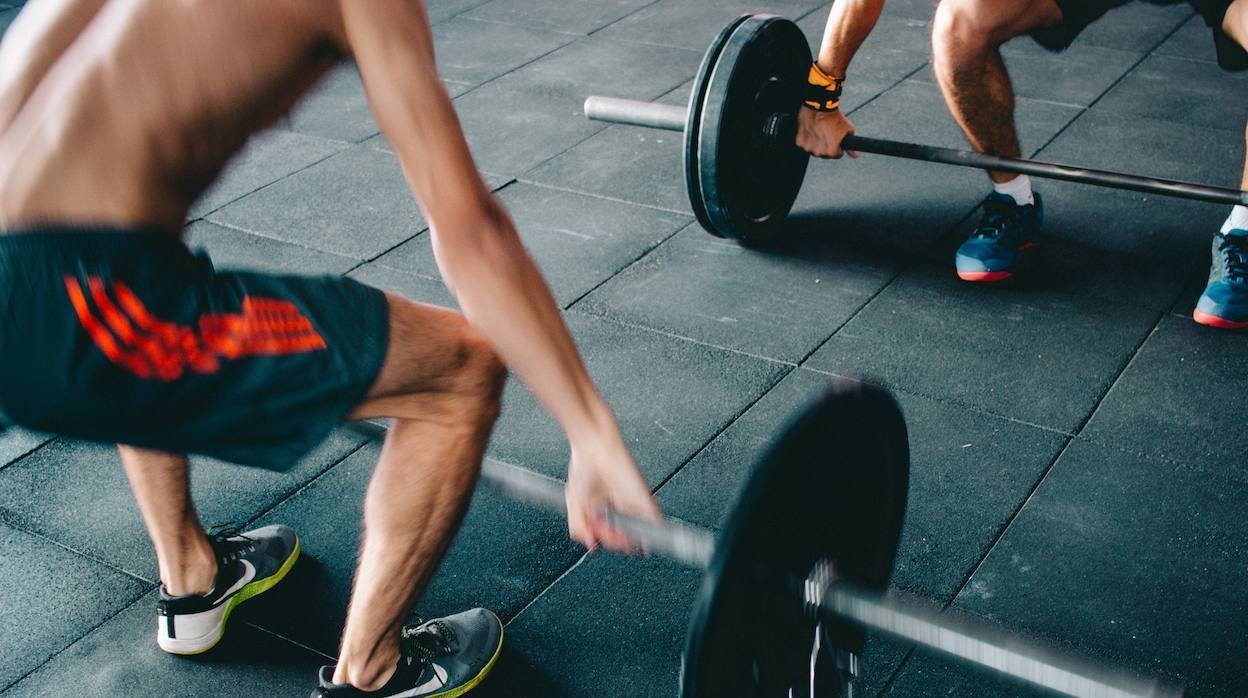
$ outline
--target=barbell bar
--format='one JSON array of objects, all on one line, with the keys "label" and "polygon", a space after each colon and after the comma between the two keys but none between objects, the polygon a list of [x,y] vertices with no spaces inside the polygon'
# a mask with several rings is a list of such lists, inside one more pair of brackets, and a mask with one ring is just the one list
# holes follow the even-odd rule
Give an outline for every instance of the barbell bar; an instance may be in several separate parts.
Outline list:
[{"label": "barbell bar", "polygon": [[[775,233],[797,197],[808,160],[795,143],[797,122],[811,56],[804,34],[792,21],[770,15],[744,15],[727,26],[706,51],[686,109],[677,106],[598,96],[588,97],[583,108],[588,119],[685,133],[685,176],[692,208],[701,225],[715,235],[749,241],[763,239]],[[841,142],[846,150],[987,170],[995,170],[1125,190],[1232,205],[1248,205],[1248,191],[1153,177],[856,135],[850,135]]]},{"label": "barbell bar", "polygon": [[[1066,695],[1093,698],[1131,698],[1180,696],[1183,692],[1150,680],[1097,667],[1087,662],[1039,646],[1016,635],[972,619],[927,608],[915,598],[894,590],[888,598],[843,578],[835,562],[822,557],[803,575],[791,575],[785,585],[792,604],[799,605],[821,622],[852,623],[908,641]],[[634,545],[703,571],[710,568],[726,575],[724,561],[716,559],[716,536],[711,531],[671,518],[651,522],[609,510],[601,512],[606,522],[626,534]],[[752,486],[768,486],[765,468],[815,474],[812,464],[794,462],[794,454],[809,453],[809,448],[793,446],[803,438],[829,431],[824,423],[810,426],[817,412],[832,414],[838,409],[861,410],[843,391],[833,391],[786,430],[768,458],[763,459],[738,503],[749,503]],[[510,497],[566,516],[565,488],[558,480],[500,461],[487,461],[482,468],[483,479]],[[780,547],[781,536],[803,536],[808,532],[768,531],[763,535]],[[757,522],[729,516],[752,529],[751,535],[758,539],[760,527],[772,526],[772,522]],[[873,437],[859,424],[851,431],[869,442]],[[878,389],[857,387],[853,393],[881,393]],[[807,435],[799,434],[804,421]],[[857,454],[872,453],[859,447]],[[892,554],[885,556],[891,568]],[[838,467],[853,468],[855,463]]]},{"label": "barbell bar", "polygon": [[[1248,191],[1217,187],[1196,183],[1101,170],[1029,159],[998,156],[971,151],[854,135],[849,135],[842,142],[843,149],[901,158],[987,170],[995,170],[1160,195],[1236,205],[1248,205]],[[611,97],[589,96],[584,103],[584,113],[590,120],[683,132],[687,119],[687,108]],[[773,134],[763,131],[764,137],[777,137],[790,135],[788,130]]]}]

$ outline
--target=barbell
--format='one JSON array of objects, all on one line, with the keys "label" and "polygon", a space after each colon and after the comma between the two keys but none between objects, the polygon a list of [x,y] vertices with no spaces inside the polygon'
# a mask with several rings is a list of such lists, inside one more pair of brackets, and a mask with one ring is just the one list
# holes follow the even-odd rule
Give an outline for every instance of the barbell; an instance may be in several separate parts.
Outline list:
[{"label": "barbell", "polygon": [[[602,516],[639,546],[707,572],[688,629],[680,682],[682,698],[780,697],[785,698],[852,698],[858,671],[858,658],[868,629],[922,645],[1067,695],[1091,698],[1131,698],[1181,695],[1181,691],[1120,671],[1110,671],[1048,649],[980,621],[936,610],[896,590],[883,597],[898,548],[908,488],[909,452],[906,424],[897,403],[883,389],[841,380],[790,421],[753,470],[719,534],[670,518],[652,522],[605,510]],[[557,480],[511,465],[487,460],[482,478],[510,496],[566,515],[564,487]]]},{"label": "barbell", "polygon": [[[805,35],[793,21],[770,15],[744,15],[723,29],[706,52],[695,79],[687,108],[676,106],[596,96],[588,97],[583,108],[589,119],[684,132],[684,172],[691,207],[699,223],[714,235],[749,242],[765,241],[778,231],[799,193],[809,159],[795,144],[798,115],[812,58]],[[961,150],[853,135],[842,140],[845,149],[910,159],[1034,176],[1219,203],[1248,205],[1248,191],[1018,158],[1003,157]]]}]

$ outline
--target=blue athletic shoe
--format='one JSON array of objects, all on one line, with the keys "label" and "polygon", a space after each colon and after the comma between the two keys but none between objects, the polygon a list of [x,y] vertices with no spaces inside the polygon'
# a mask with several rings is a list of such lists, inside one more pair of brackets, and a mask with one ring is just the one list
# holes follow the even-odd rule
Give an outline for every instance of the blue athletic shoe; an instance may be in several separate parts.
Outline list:
[{"label": "blue athletic shoe", "polygon": [[1039,194],[1034,194],[1035,204],[1019,206],[1010,196],[992,192],[983,202],[983,213],[978,225],[959,248],[955,256],[955,268],[961,280],[976,282],[993,282],[1011,278],[1018,263],[1037,245],[1033,238],[1040,230],[1043,220],[1043,205]]},{"label": "blue athletic shoe", "polygon": [[1223,234],[1214,235],[1212,247],[1212,264],[1208,284],[1193,313],[1193,318],[1197,323],[1225,329],[1240,329],[1248,327],[1248,230],[1235,229]]}]

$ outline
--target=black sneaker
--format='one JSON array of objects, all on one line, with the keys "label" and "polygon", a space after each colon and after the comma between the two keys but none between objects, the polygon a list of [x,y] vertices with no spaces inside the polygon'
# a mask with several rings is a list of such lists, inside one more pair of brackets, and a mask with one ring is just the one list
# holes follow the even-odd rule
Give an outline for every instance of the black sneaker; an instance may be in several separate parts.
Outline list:
[{"label": "black sneaker", "polygon": [[162,584],[158,604],[158,644],[163,651],[176,654],[198,654],[213,648],[222,637],[226,623],[234,608],[243,602],[271,588],[285,576],[293,566],[300,552],[300,542],[292,528],[280,525],[271,525],[241,534],[232,529],[211,535],[210,542],[216,554],[218,571],[213,590],[205,595],[169,596]]},{"label": "black sneaker", "polygon": [[322,666],[319,675],[319,684],[310,698],[450,698],[463,695],[481,683],[494,665],[501,651],[504,628],[495,614],[485,609],[477,608],[454,615],[403,628],[400,643],[401,654],[396,672],[385,685],[374,691],[362,691],[352,686],[332,683],[334,667]]}]

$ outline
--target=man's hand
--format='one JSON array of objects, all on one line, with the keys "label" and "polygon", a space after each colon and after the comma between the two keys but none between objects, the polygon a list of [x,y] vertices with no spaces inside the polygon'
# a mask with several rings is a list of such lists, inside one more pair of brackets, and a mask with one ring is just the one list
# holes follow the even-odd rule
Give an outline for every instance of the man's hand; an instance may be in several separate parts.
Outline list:
[{"label": "man's hand", "polygon": [[856,158],[858,153],[841,149],[844,138],[854,133],[854,126],[839,109],[831,112],[821,112],[804,106],[799,109],[799,118],[796,142],[798,146],[813,156],[826,159],[840,159],[845,153]]},{"label": "man's hand", "polygon": [[570,536],[591,550],[600,545],[618,552],[633,552],[638,548],[624,533],[608,525],[603,519],[602,512],[606,509],[643,519],[656,520],[662,517],[648,487],[622,440],[618,444],[579,453],[574,445],[569,467],[566,493]]}]

